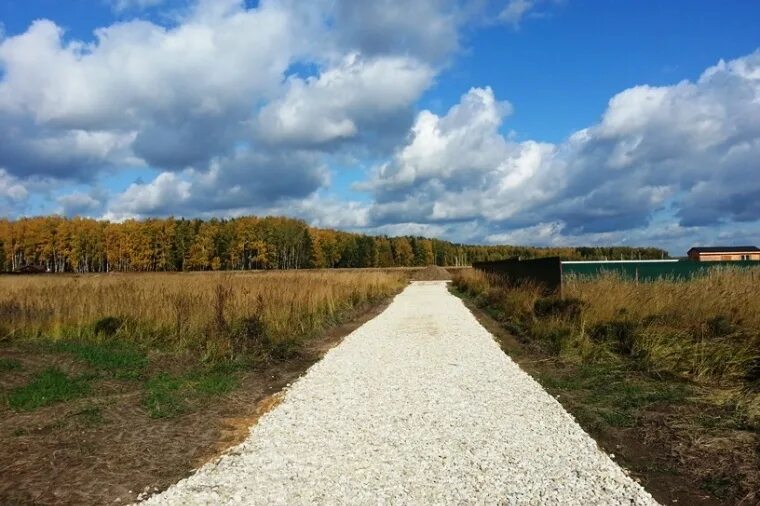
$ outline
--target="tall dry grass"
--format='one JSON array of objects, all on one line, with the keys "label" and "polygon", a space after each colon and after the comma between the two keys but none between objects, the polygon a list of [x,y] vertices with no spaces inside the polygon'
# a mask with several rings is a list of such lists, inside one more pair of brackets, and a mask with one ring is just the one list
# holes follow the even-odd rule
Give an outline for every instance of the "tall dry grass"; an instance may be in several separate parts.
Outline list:
[{"label": "tall dry grass", "polygon": [[[589,310],[584,313],[589,320],[605,320],[618,317],[622,311],[631,318],[643,319],[656,315],[667,316],[682,322],[706,322],[714,318],[726,318],[739,325],[760,330],[760,272],[734,269],[716,269],[686,282],[682,281],[662,279],[656,281],[639,283],[611,275],[596,278],[570,277],[565,284],[565,296],[580,298],[590,303]],[[709,334],[709,328],[703,328],[701,334]]]},{"label": "tall dry grass", "polygon": [[606,361],[627,365],[661,376],[675,376],[693,381],[708,388],[723,401],[738,404],[755,423],[760,423],[760,272],[751,270],[719,269],[687,281],[663,279],[647,283],[639,283],[613,275],[596,278],[578,277],[566,279],[563,299],[542,297],[540,290],[533,286],[507,287],[499,279],[477,271],[463,271],[454,277],[455,287],[475,297],[479,305],[488,306],[505,325],[523,338],[564,359],[581,362]]},{"label": "tall dry grass", "polygon": [[665,370],[700,380],[736,381],[753,374],[752,369],[760,365],[760,275],[751,271],[723,269],[712,271],[688,281],[659,280],[649,283],[637,283],[612,276],[606,276],[594,280],[579,278],[570,280],[565,286],[566,297],[576,298],[584,302],[583,321],[591,331],[608,322],[617,322],[622,326],[628,325],[634,335],[631,353],[639,355],[648,367],[657,370]]},{"label": "tall dry grass", "polygon": [[179,350],[188,350],[208,359],[228,358],[236,354],[251,351],[285,353],[304,339],[324,328],[359,306],[393,294],[405,284],[407,276],[404,272],[378,271],[307,271],[226,273],[123,274],[35,276],[8,276],[0,278],[0,338],[93,339],[107,337]]}]

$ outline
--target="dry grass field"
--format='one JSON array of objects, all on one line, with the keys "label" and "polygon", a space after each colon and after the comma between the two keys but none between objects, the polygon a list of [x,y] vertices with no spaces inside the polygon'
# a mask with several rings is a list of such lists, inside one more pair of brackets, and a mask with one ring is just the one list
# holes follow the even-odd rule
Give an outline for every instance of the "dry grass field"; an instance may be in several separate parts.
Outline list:
[{"label": "dry grass field", "polygon": [[339,320],[342,314],[362,304],[397,291],[406,279],[404,271],[278,271],[238,273],[146,274],[112,274],[33,276],[6,276],[0,284],[0,339],[19,338],[58,341],[76,340],[95,341],[111,340],[155,346],[167,350],[193,352],[206,361],[226,360],[251,352],[286,353],[304,339]]},{"label": "dry grass field", "polygon": [[257,417],[276,402],[275,393],[302,373],[362,319],[371,316],[378,306],[404,287],[415,270],[362,270],[217,273],[123,274],[4,276],[0,280],[0,443],[5,454],[0,472],[0,504],[94,504],[133,501],[145,488],[166,487],[229,446],[239,442]]},{"label": "dry grass field", "polygon": [[[273,394],[295,378],[360,322],[355,320],[402,289],[410,279],[442,279],[442,268],[263,272],[4,276],[0,278],[0,440],[8,460],[0,472],[0,503],[90,504],[133,501],[144,489],[164,488],[245,436],[248,427],[278,400]],[[483,309],[504,349],[543,384],[609,452],[641,479],[662,503],[755,504],[760,484],[760,302],[757,273],[724,270],[686,282],[665,280],[639,284],[614,277],[567,280],[564,299],[543,296],[534,286],[511,288],[493,278],[467,268],[454,271],[453,290]]]},{"label": "dry grass field", "polygon": [[508,351],[573,413],[581,424],[622,459],[656,490],[659,482],[661,501],[677,499],[704,504],[755,504],[760,498],[760,281],[758,271],[718,270],[689,281],[661,280],[645,284],[612,276],[597,278],[569,278],[564,287],[564,298],[546,297],[534,286],[509,287],[495,278],[474,270],[462,271],[454,277],[455,290],[478,305],[516,338]]}]

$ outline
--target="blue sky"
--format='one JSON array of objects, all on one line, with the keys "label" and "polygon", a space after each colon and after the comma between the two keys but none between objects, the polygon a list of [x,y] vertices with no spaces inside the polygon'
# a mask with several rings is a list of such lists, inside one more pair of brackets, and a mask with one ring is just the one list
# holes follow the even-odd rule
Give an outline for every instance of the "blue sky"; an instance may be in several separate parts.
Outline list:
[{"label": "blue sky", "polygon": [[234,0],[0,0],[0,215],[10,217],[54,213],[114,219],[167,215],[202,216],[284,214],[304,218],[312,224],[375,233],[417,233],[477,243],[658,245],[678,255],[693,244],[760,243],[760,31],[760,3],[741,1],[424,0],[374,2],[269,0],[259,3]]},{"label": "blue sky", "polygon": [[516,32],[501,24],[474,31],[468,39],[471,49],[468,55],[456,62],[450,77],[442,82],[440,93],[453,102],[471,86],[491,85],[498,97],[504,97],[515,105],[515,113],[507,124],[523,137],[558,142],[573,132],[598,120],[611,97],[622,90],[639,84],[666,85],[685,79],[694,79],[720,59],[733,59],[754,51],[760,43],[757,26],[760,19],[760,6],[757,2],[696,0],[652,1],[568,0],[560,5],[543,7],[541,17],[524,19]]}]

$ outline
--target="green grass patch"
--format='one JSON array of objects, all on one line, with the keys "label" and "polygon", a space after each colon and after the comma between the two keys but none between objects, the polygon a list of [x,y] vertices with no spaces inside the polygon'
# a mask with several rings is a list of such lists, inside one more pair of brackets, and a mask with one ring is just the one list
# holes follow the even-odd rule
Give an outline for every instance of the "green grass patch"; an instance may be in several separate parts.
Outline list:
[{"label": "green grass patch", "polygon": [[183,378],[163,373],[146,381],[143,403],[152,418],[164,418],[176,416],[188,410],[188,406],[186,396],[187,381]]},{"label": "green grass patch", "polygon": [[16,359],[10,358],[0,357],[0,372],[4,372],[17,371],[22,369],[21,362]]},{"label": "green grass patch", "polygon": [[621,379],[595,385],[594,389],[589,398],[590,402],[611,406],[622,411],[628,411],[643,408],[658,403],[677,404],[683,402],[688,394],[688,389],[682,384],[637,378]]},{"label": "green grass patch", "polygon": [[578,422],[585,430],[593,433],[602,430],[606,425],[605,421],[600,416],[597,410],[583,404],[574,404],[570,407],[573,409],[568,409]]},{"label": "green grass patch", "polygon": [[199,369],[184,375],[171,375],[163,373],[148,380],[145,385],[145,391],[143,397],[143,404],[152,418],[170,418],[190,411],[196,408],[205,398],[227,394],[239,386],[238,366],[234,364],[221,364],[211,368]]},{"label": "green grass patch", "polygon": [[239,379],[235,366],[218,366],[212,369],[201,371],[190,376],[194,390],[201,394],[208,395],[224,395],[234,390],[239,384]]},{"label": "green grass patch", "polygon": [[137,378],[141,375],[148,364],[148,360],[144,353],[132,344],[112,341],[107,341],[100,343],[91,343],[75,341],[62,341],[54,344],[55,350],[72,354],[78,359],[87,363],[98,370],[106,372],[119,379],[132,379]]},{"label": "green grass patch", "polygon": [[195,388],[198,392],[210,395],[220,395],[225,394],[231,391],[236,387],[238,383],[235,377],[218,373],[214,373],[205,375],[198,379]]},{"label": "green grass patch", "polygon": [[636,418],[633,412],[629,410],[601,409],[597,409],[596,412],[606,425],[612,427],[631,427],[635,425]]},{"label": "green grass patch", "polygon": [[618,383],[622,381],[624,377],[623,373],[619,368],[604,364],[593,364],[591,365],[582,365],[576,368],[554,371],[550,373],[539,374],[540,381],[545,387],[553,389],[570,391],[575,390],[592,390],[598,387],[603,387],[611,383]]},{"label": "green grass patch", "polygon": [[26,411],[35,409],[86,395],[90,390],[89,377],[71,378],[59,369],[54,367],[41,372],[35,376],[29,384],[12,390],[8,396],[8,404],[13,409]]},{"label": "green grass patch", "polygon": [[648,378],[643,376],[632,376],[631,372],[616,366],[605,364],[583,365],[571,371],[543,373],[539,376],[541,384],[550,391],[557,393],[567,392],[572,400],[569,407],[581,424],[591,430],[598,430],[606,427],[630,427],[635,425],[640,413],[655,404],[664,403],[671,405],[684,403],[691,391],[685,384]]}]

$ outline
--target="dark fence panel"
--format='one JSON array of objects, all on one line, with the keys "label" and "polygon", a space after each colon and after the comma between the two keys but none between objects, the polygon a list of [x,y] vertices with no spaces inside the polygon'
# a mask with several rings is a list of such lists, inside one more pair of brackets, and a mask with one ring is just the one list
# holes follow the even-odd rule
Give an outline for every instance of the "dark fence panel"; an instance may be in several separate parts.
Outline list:
[{"label": "dark fence panel", "polygon": [[523,260],[515,259],[509,260],[482,262],[474,262],[472,266],[475,269],[501,276],[510,284],[518,284],[526,282],[530,282],[542,285],[547,292],[561,293],[562,281],[562,266],[560,257],[548,257],[539,259]]}]

